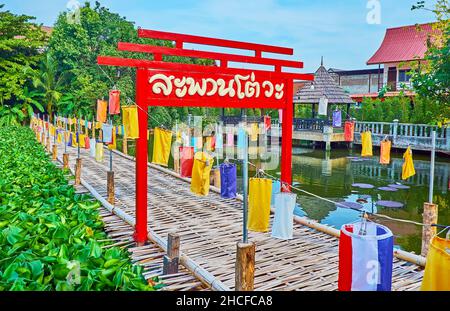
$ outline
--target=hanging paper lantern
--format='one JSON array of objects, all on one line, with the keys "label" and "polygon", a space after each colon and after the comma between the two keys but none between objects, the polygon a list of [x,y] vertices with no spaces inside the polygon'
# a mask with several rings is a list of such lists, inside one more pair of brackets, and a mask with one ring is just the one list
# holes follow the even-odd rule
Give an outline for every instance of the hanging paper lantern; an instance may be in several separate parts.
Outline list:
[{"label": "hanging paper lantern", "polygon": [[97,113],[96,118],[98,122],[105,123],[107,118],[107,102],[104,100],[99,100],[101,99],[97,100]]},{"label": "hanging paper lantern", "polygon": [[122,112],[123,124],[124,128],[127,138],[132,139],[140,138],[139,137],[139,132],[138,111],[138,107],[136,106],[125,106],[127,107],[122,107]]},{"label": "hanging paper lantern", "polygon": [[405,180],[415,175],[416,174],[414,165],[413,160],[411,147],[408,147],[403,156],[404,162],[402,166],[402,179]]},{"label": "hanging paper lantern", "polygon": [[372,146],[372,134],[370,131],[366,131],[362,133],[361,134],[361,141],[362,147],[361,156],[364,157],[372,156],[373,155]]},{"label": "hanging paper lantern", "polygon": [[353,142],[354,140],[354,122],[348,121],[346,121],[344,127],[344,137],[346,142]]},{"label": "hanging paper lantern", "polygon": [[265,131],[267,131],[271,129],[271,117],[269,116],[264,116],[264,123]]},{"label": "hanging paper lantern", "polygon": [[293,238],[293,224],[294,212],[296,201],[297,195],[293,193],[287,192],[280,192],[275,195],[275,214],[272,227],[272,237],[285,240]]},{"label": "hanging paper lantern", "polygon": [[103,124],[102,126],[103,138],[103,142],[107,144],[113,143],[112,142],[112,134],[113,126],[108,124]]},{"label": "hanging paper lantern", "polygon": [[86,134],[84,138],[85,142],[85,149],[90,149],[90,140],[88,136]]},{"label": "hanging paper lantern", "polygon": [[172,137],[172,132],[161,128],[155,128],[154,131],[153,152],[152,159],[152,163],[164,166],[168,165],[171,147]]},{"label": "hanging paper lantern", "polygon": [[269,228],[270,212],[270,206],[272,187],[272,180],[263,178],[249,178],[249,200],[248,223],[248,229],[252,231],[261,232],[267,232]]},{"label": "hanging paper lantern", "polygon": [[116,114],[120,114],[120,90],[111,90],[109,93],[109,114],[112,115]]},{"label": "hanging paper lantern", "polygon": [[[341,229],[339,244],[339,270],[338,287],[340,291],[391,291],[393,260],[393,233],[386,227],[369,221],[365,222],[362,221],[357,223],[343,225]],[[365,230],[366,234],[360,234],[361,227]]]},{"label": "hanging paper lantern", "polygon": [[90,156],[94,158],[96,157],[96,140],[95,138],[91,138],[90,140],[89,138],[89,145],[91,146],[90,149]]},{"label": "hanging paper lantern", "polygon": [[382,164],[389,164],[390,162],[391,140],[382,140],[380,144],[380,158],[379,163]]},{"label": "hanging paper lantern", "polygon": [[235,164],[229,163],[222,163],[219,167],[220,171],[221,191],[221,197],[224,198],[234,198],[236,197],[237,189],[237,168]]},{"label": "hanging paper lantern", "polygon": [[450,291],[450,240],[435,236],[432,240],[427,256],[426,265],[421,288],[422,291]]},{"label": "hanging paper lantern", "polygon": [[210,155],[205,152],[197,152],[194,156],[194,164],[192,169],[191,190],[193,193],[204,196],[208,195],[209,191],[210,183],[210,174],[213,164],[214,159]]},{"label": "hanging paper lantern", "polygon": [[179,147],[180,159],[180,173],[181,177],[190,177],[192,176],[192,172],[194,157],[194,147],[189,147],[183,146],[185,147]]},{"label": "hanging paper lantern", "polygon": [[116,136],[116,127],[113,127],[112,134],[112,140],[111,144],[108,145],[108,149],[113,150],[115,150],[117,148],[116,143],[117,143]]},{"label": "hanging paper lantern", "polygon": [[95,154],[95,158],[97,162],[102,162],[103,160],[103,143],[99,142],[96,143]]}]

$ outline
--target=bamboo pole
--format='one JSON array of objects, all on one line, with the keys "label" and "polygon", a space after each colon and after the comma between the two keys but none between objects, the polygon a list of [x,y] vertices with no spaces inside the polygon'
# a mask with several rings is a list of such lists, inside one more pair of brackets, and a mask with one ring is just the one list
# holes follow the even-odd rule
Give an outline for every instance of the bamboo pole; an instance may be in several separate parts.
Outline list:
[{"label": "bamboo pole", "polygon": [[123,152],[126,156],[128,154],[127,141],[127,137],[125,131],[123,133],[123,141],[122,139],[123,143],[122,145],[123,149]]},{"label": "bamboo pole", "polygon": [[254,283],[255,261],[255,250],[256,248],[254,243],[248,243],[238,242],[237,245],[236,255],[235,272],[235,291],[254,291]]},{"label": "bamboo pole", "polygon": [[217,168],[213,171],[214,177],[214,181],[213,185],[217,188],[220,189],[221,182],[220,175],[220,170],[221,169]]},{"label": "bamboo pole", "polygon": [[422,230],[422,240],[421,255],[426,257],[431,243],[432,238],[436,235],[436,227],[430,225],[437,223],[438,215],[438,206],[435,204],[425,202],[423,209],[423,222],[425,225]]},{"label": "bamboo pole", "polygon": [[179,267],[179,257],[180,241],[180,237],[178,234],[174,233],[169,233],[168,236],[167,249],[167,253],[168,254],[163,257],[163,275],[172,274],[178,273]]},{"label": "bamboo pole", "polygon": [[46,141],[46,149],[49,154],[51,151],[51,144],[50,140],[51,140],[50,136],[47,136]]},{"label": "bamboo pole", "polygon": [[76,160],[75,171],[75,185],[79,185],[81,181],[81,170],[82,160],[81,158],[77,158]]},{"label": "bamboo pole", "polygon": [[54,162],[57,158],[57,146],[55,143],[52,148],[52,159]]},{"label": "bamboo pole", "polygon": [[63,156],[63,168],[65,169],[69,169],[69,155],[68,153],[64,153]]},{"label": "bamboo pole", "polygon": [[175,145],[173,157],[174,159],[174,170],[176,173],[180,173],[180,158],[179,147],[178,143],[173,144]]},{"label": "bamboo pole", "polygon": [[107,171],[107,192],[108,196],[107,199],[110,204],[114,205],[115,203],[115,192],[114,175],[114,171]]}]

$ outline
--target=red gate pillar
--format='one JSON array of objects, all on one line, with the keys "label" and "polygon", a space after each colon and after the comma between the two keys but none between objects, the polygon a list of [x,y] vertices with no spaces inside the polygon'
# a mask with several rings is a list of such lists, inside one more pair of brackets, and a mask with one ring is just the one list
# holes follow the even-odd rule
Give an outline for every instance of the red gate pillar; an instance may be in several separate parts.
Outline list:
[{"label": "red gate pillar", "polygon": [[134,239],[138,245],[143,245],[147,240],[148,231],[147,230],[147,167],[148,153],[147,130],[148,123],[147,114],[148,109],[145,100],[146,82],[146,69],[137,68],[136,89],[136,102],[138,106],[139,137],[136,142],[136,221]]},{"label": "red gate pillar", "polygon": [[293,95],[292,97],[293,89],[293,84],[292,80],[288,80],[286,88],[286,105],[283,110],[282,119],[282,139],[281,162],[281,181],[290,185],[291,185],[292,179],[291,166],[292,168],[292,146],[293,124]]}]

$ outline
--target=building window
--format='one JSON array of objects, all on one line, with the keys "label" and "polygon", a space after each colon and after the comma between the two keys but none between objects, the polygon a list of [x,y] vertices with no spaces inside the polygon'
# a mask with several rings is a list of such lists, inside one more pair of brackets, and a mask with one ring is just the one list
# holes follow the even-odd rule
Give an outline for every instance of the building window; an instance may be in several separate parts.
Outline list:
[{"label": "building window", "polygon": [[406,70],[399,70],[399,82],[408,82],[410,81],[410,77],[411,77],[409,73],[410,70],[408,69]]}]

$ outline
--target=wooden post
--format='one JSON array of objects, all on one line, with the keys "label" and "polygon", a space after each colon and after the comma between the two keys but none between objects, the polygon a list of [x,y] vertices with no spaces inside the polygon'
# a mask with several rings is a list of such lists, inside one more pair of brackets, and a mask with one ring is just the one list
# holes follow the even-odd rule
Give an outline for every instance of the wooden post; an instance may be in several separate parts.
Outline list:
[{"label": "wooden post", "polygon": [[48,153],[52,152],[51,151],[51,146],[50,137],[49,135],[46,139],[46,148]]},{"label": "wooden post", "polygon": [[55,143],[52,148],[52,157],[53,161],[56,161],[57,157],[57,146]]},{"label": "wooden post", "polygon": [[168,233],[167,255],[164,256],[163,261],[163,275],[172,274],[178,273],[179,263],[179,254],[180,238],[178,234],[174,233]]},{"label": "wooden post", "polygon": [[175,144],[174,153],[173,152],[174,164],[174,170],[176,173],[180,173],[180,162],[179,145],[177,144]]},{"label": "wooden post", "polygon": [[114,205],[115,203],[115,194],[114,175],[114,171],[107,171],[107,192],[108,196],[107,199],[110,204]]},{"label": "wooden post", "polygon": [[75,171],[75,185],[79,185],[81,182],[81,158],[77,158],[76,160]]},{"label": "wooden post", "polygon": [[214,186],[220,189],[221,185],[220,174],[220,169],[218,168],[217,167],[214,171]]},{"label": "wooden post", "polygon": [[428,203],[424,203],[423,218],[423,223],[428,226],[423,226],[422,237],[422,242],[421,255],[426,258],[432,238],[436,235],[436,227],[429,226],[429,225],[437,223],[438,217],[438,207],[436,204]]},{"label": "wooden post", "polygon": [[256,247],[254,243],[246,243],[238,242],[237,245],[236,257],[235,270],[235,291],[254,291],[254,281],[255,259],[255,253]]},{"label": "wooden post", "polygon": [[63,167],[64,169],[68,169],[69,167],[69,155],[68,153],[64,153],[63,156]]},{"label": "wooden post", "polygon": [[123,152],[124,154],[128,154],[127,147],[127,138],[124,132],[123,137]]}]

